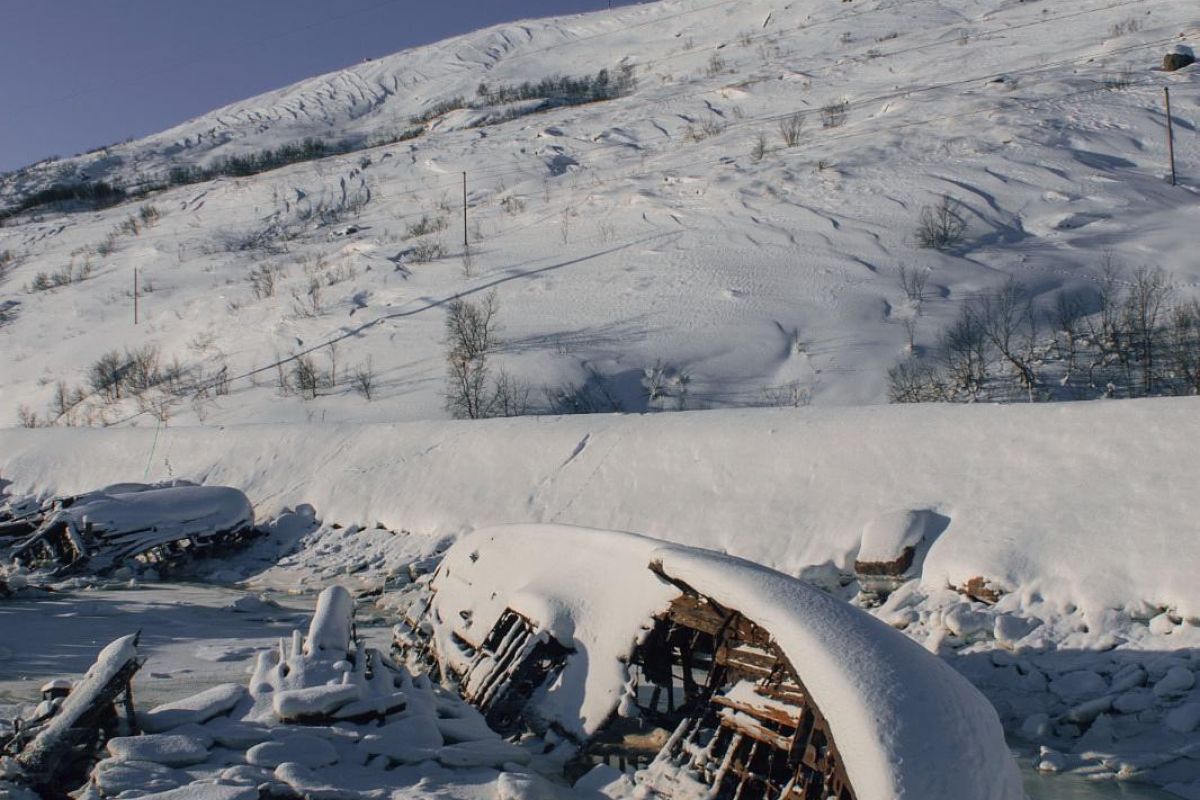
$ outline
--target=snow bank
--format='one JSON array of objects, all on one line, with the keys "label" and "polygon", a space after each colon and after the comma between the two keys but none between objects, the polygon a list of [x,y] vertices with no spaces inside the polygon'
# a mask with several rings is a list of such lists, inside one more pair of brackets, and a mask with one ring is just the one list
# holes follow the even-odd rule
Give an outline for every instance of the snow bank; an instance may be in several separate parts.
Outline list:
[{"label": "snow bank", "polygon": [[796,669],[814,701],[827,720],[857,796],[866,800],[893,798],[977,798],[981,800],[1018,800],[1024,796],[1017,765],[1008,752],[998,715],[985,698],[947,664],[875,618],[800,581],[752,563],[690,548],[668,547],[656,552],[665,573],[741,613],[771,632]]},{"label": "snow bank", "polygon": [[175,475],[238,487],[256,500],[264,517],[309,502],[325,520],[385,526],[427,535],[429,550],[443,537],[499,522],[552,522],[641,531],[669,541],[723,550],[795,575],[818,564],[850,571],[867,523],[895,509],[928,508],[949,519],[948,527],[929,545],[920,580],[932,588],[979,578],[1097,613],[1141,600],[1200,617],[1194,577],[1200,564],[1200,539],[1195,538],[1194,478],[1200,471],[1200,400],[1180,399],[1024,406],[930,406],[728,411],[343,426],[275,425],[163,430],[156,447],[152,430],[0,430],[0,472],[15,482],[12,491],[71,492],[144,473],[150,452],[152,471],[163,472],[168,458]]}]

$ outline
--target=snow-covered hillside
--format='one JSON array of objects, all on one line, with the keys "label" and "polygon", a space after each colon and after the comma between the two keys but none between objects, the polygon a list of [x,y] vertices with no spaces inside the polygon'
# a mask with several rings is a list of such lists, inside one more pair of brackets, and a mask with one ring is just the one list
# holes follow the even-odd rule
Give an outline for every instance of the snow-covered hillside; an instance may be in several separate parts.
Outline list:
[{"label": "snow-covered hillside", "polygon": [[[0,251],[12,253],[0,276],[0,423],[17,425],[19,412],[60,423],[205,424],[275,421],[363,421],[444,418],[444,307],[448,299],[497,292],[504,343],[493,364],[528,386],[531,410],[543,410],[572,385],[630,412],[647,408],[643,371],[659,364],[674,381],[669,405],[693,408],[804,403],[838,405],[883,401],[887,368],[905,353],[911,308],[896,279],[900,265],[931,271],[915,334],[917,349],[930,344],[965,300],[1017,276],[1048,306],[1057,292],[1090,286],[1107,256],[1128,267],[1162,266],[1186,297],[1200,278],[1195,257],[1198,70],[1158,71],[1164,52],[1196,41],[1198,16],[1177,0],[1088,0],[1066,6],[1008,0],[920,0],[861,3],[665,0],[607,12],[507,25],[382,58],[231,106],[146,139],[17,173],[0,181],[5,201],[80,175],[134,187],[176,168],[202,167],[313,138],[351,151],[246,177],[222,177],[164,191],[99,212],[19,214],[0,227]],[[615,100],[529,112],[535,100],[491,105],[478,93],[554,76],[620,75],[624,64],[637,88]],[[153,390],[140,400],[92,394],[88,370],[112,350],[136,352],[181,376],[170,395]],[[968,228],[962,245],[946,252],[918,248],[913,233],[920,211],[947,194],[962,202]],[[1168,185],[1162,87],[1172,87],[1180,186]],[[295,356],[308,353],[318,378],[315,400],[295,390]],[[461,200],[462,172],[467,172],[469,259],[463,259]],[[787,146],[781,124],[798,112],[803,127]],[[371,401],[354,390],[355,375],[372,378]],[[438,106],[470,106],[415,123]],[[135,269],[141,324],[133,326]]]}]

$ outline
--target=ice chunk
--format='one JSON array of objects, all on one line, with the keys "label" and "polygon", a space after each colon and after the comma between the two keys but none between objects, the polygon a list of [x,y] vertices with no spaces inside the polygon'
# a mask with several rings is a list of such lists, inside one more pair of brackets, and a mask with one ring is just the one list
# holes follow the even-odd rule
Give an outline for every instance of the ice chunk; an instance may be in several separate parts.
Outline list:
[{"label": "ice chunk", "polygon": [[1179,664],[1170,668],[1167,672],[1154,686],[1154,694],[1159,697],[1169,697],[1183,694],[1192,688],[1195,683],[1195,674],[1189,669]]},{"label": "ice chunk", "polygon": [[433,758],[437,749],[443,746],[444,741],[434,718],[421,716],[402,719],[391,722],[377,729],[373,729],[358,745],[363,752],[369,755],[383,755],[395,761],[406,763],[412,763]]},{"label": "ice chunk", "polygon": [[1164,724],[1170,729],[1180,733],[1190,733],[1200,725],[1200,703],[1192,702],[1183,704],[1167,713],[1164,719]]},{"label": "ice chunk", "polygon": [[114,796],[130,790],[136,790],[140,792],[159,792],[175,788],[189,782],[191,778],[185,773],[174,768],[152,762],[119,760],[110,758],[97,762],[90,779],[103,796]]},{"label": "ice chunk", "polygon": [[320,593],[305,643],[305,653],[310,656],[320,652],[338,659],[345,655],[349,647],[354,609],[353,599],[347,590],[340,586],[330,586]]},{"label": "ice chunk", "polygon": [[281,720],[292,720],[304,717],[329,715],[348,703],[359,699],[359,686],[338,684],[286,690],[275,693],[272,702],[273,709]]},{"label": "ice chunk", "polygon": [[500,768],[509,762],[523,765],[530,763],[531,757],[527,751],[501,739],[497,739],[465,742],[444,747],[438,752],[437,760],[445,766],[465,768],[485,767]]},{"label": "ice chunk", "polygon": [[255,766],[274,768],[288,762],[298,762],[314,767],[324,766],[336,763],[338,759],[337,751],[329,741],[310,734],[298,733],[275,740],[264,742],[254,746],[246,754],[246,761]]},{"label": "ice chunk", "polygon": [[200,782],[196,782],[174,789],[152,794],[142,795],[138,800],[258,800],[259,795],[257,788],[248,786],[234,786]]},{"label": "ice chunk", "polygon": [[257,724],[245,721],[237,721],[222,717],[218,717],[205,724],[204,729],[213,739],[216,744],[234,750],[245,750],[269,738],[270,734],[269,729]]},{"label": "ice chunk", "polygon": [[128,761],[144,761],[171,766],[186,766],[200,763],[208,759],[208,749],[200,738],[191,736],[171,734],[152,734],[143,736],[117,737],[109,740],[107,744],[108,751],[114,759]]},{"label": "ice chunk", "polygon": [[228,713],[243,699],[248,697],[248,690],[242,685],[229,683],[218,685],[185,699],[156,707],[139,718],[144,730],[151,733],[164,732],[187,723],[203,723],[216,717]]},{"label": "ice chunk", "polygon": [[1075,702],[1096,697],[1108,692],[1108,686],[1102,677],[1094,671],[1084,669],[1060,674],[1049,682],[1049,690],[1068,702]]}]

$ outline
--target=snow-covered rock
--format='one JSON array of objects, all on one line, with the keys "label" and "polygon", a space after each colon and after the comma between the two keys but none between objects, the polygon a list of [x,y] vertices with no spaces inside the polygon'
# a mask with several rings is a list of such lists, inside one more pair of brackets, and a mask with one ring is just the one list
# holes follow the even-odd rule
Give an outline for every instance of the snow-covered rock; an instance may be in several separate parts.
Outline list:
[{"label": "snow-covered rock", "polygon": [[1196,682],[1195,673],[1190,669],[1179,664],[1170,668],[1163,677],[1154,684],[1153,690],[1155,695],[1161,698],[1167,698],[1183,694],[1192,688]]},{"label": "snow-covered rock", "polygon": [[336,749],[326,739],[302,733],[294,733],[255,745],[246,752],[246,760],[250,765],[273,769],[284,763],[295,762],[312,767],[326,766],[337,762],[339,757]]},{"label": "snow-covered rock", "polygon": [[112,758],[123,761],[148,762],[175,767],[186,766],[201,763],[209,757],[208,747],[202,739],[192,736],[173,734],[150,734],[141,736],[111,738],[107,744],[107,749]]},{"label": "snow-covered rock", "polygon": [[139,720],[144,730],[151,733],[163,732],[187,723],[203,723],[229,712],[241,701],[249,697],[249,693],[242,684],[220,684],[186,699],[161,705],[140,716]]}]

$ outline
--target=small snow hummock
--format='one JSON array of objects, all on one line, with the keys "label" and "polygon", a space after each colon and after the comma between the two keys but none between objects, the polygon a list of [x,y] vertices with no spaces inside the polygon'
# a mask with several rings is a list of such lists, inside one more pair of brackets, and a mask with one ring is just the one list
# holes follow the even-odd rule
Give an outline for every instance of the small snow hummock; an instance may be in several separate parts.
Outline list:
[{"label": "small snow hummock", "polygon": [[[259,654],[248,688],[227,683],[154,709],[145,716],[157,733],[113,738],[107,744],[109,756],[93,768],[90,790],[101,798],[139,795],[169,800],[258,800],[260,787],[268,787],[270,795],[293,795],[319,800],[384,800],[407,780],[419,784],[419,776],[399,777],[399,768],[432,773],[463,769],[471,782],[478,782],[488,769],[495,782],[500,770],[531,763],[532,755],[526,748],[503,740],[486,727],[478,711],[433,684],[426,676],[415,676],[353,637],[353,600],[343,588],[331,587],[320,596],[307,639],[298,631],[273,649]],[[109,654],[116,658],[132,650],[118,648]]]}]

